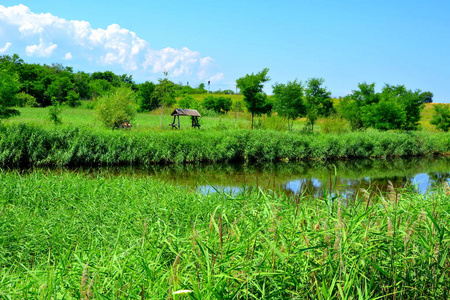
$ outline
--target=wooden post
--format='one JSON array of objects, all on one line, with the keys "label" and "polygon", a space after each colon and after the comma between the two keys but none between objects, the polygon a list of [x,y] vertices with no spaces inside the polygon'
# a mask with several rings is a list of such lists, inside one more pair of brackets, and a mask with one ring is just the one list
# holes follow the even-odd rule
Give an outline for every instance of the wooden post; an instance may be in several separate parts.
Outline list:
[{"label": "wooden post", "polygon": [[180,129],[180,122],[179,115],[177,116],[178,118],[178,129]]}]

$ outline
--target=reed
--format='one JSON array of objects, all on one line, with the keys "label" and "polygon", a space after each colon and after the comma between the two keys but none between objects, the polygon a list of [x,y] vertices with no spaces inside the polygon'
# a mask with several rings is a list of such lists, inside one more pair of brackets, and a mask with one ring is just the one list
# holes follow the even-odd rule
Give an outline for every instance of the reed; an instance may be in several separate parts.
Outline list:
[{"label": "reed", "polygon": [[83,127],[46,129],[41,126],[23,125],[0,126],[0,166],[82,166],[105,165],[141,165],[148,166],[153,164],[172,163],[222,162],[239,161],[255,162],[294,161],[309,159],[319,160],[341,158],[354,158],[433,155],[448,155],[450,151],[450,133],[402,132],[382,132],[372,131],[335,134],[304,134],[297,132],[284,132],[261,130],[192,131],[167,132],[95,131]]},{"label": "reed", "polygon": [[[328,193],[320,197],[301,195],[290,197],[273,192],[251,189],[235,196],[218,193],[203,195],[147,178],[128,178],[85,175],[64,171],[48,171],[0,172],[0,299],[161,299],[187,297],[194,299],[444,299],[450,294],[449,226],[450,198],[443,186],[424,196],[401,188],[387,193],[379,192],[367,199],[366,190],[354,198],[343,199]],[[183,290],[190,290],[186,295],[173,294]]]}]

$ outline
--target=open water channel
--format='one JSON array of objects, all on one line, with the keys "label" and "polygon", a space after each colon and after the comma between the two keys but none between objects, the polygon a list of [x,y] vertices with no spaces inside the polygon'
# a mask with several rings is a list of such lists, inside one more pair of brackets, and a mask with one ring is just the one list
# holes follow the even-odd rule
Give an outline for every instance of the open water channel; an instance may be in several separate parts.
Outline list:
[{"label": "open water channel", "polygon": [[76,169],[76,171],[88,175],[142,177],[151,177],[174,184],[184,186],[190,190],[202,193],[214,193],[218,191],[228,193],[235,194],[246,189],[257,188],[276,190],[289,194],[310,194],[319,195],[323,193],[338,193],[344,195],[351,195],[363,188],[372,192],[387,191],[388,182],[391,181],[396,188],[408,188],[423,193],[446,181],[450,183],[450,157],[410,157],[406,158],[372,159],[327,161],[308,161],[283,163],[250,165],[244,164],[207,164],[157,165],[145,168],[133,167],[103,168]]}]

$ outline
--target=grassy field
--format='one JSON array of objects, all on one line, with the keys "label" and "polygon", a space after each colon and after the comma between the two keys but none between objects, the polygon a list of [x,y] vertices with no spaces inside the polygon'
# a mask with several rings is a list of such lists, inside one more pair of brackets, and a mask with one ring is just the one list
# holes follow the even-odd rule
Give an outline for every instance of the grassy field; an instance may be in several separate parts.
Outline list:
[{"label": "grassy field", "polygon": [[[66,172],[4,172],[0,173],[0,295],[0,299],[446,299],[450,292],[450,237],[449,233],[450,191],[447,185],[425,196],[406,190],[392,190],[388,193],[370,196],[363,190],[356,199],[337,198],[325,190],[321,198],[277,196],[274,192],[255,191],[233,197],[222,194],[202,195],[146,178],[131,178],[88,176]],[[192,290],[188,295],[172,295],[176,290]]]},{"label": "grassy field", "polygon": [[[223,116],[202,117],[200,120],[203,130],[247,129],[251,129],[251,115],[246,112],[240,113],[230,112]],[[64,127],[85,126],[100,130],[105,129],[101,123],[97,120],[93,110],[85,107],[91,105],[87,102],[83,102],[82,108],[74,108],[64,107],[61,116],[63,124],[59,125]],[[149,113],[138,113],[132,122],[133,126],[133,131],[153,131],[170,130],[168,124],[172,123],[173,119],[170,115],[174,108],[166,108],[164,112],[163,121],[163,127],[160,126],[160,117],[161,111],[158,109]],[[32,108],[26,107],[20,108],[21,116],[11,118],[3,122],[8,124],[29,123],[51,127],[55,126],[49,121],[48,114],[48,108]],[[270,117],[264,116],[256,119],[256,128],[278,130],[287,130],[286,121],[279,117],[275,113]],[[315,132],[322,132],[327,126],[335,130],[349,131],[349,126],[342,120],[333,121],[328,119],[323,119],[318,121],[315,127]],[[422,112],[422,117],[420,124],[423,130],[436,132],[435,126],[430,124],[434,112],[432,104],[427,104]],[[294,122],[294,130],[297,131],[301,130],[305,127],[306,119],[300,118]],[[181,117],[181,130],[191,130],[189,117]],[[227,95],[235,101],[242,101],[242,95]],[[203,99],[206,95],[193,95],[194,98]]]}]

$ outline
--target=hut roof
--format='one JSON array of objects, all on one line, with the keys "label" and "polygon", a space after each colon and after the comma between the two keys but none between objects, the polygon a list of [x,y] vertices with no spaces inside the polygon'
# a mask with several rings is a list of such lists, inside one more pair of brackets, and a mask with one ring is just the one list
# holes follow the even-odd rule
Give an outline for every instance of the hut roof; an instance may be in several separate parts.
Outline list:
[{"label": "hut roof", "polygon": [[170,114],[173,116],[190,116],[201,117],[201,116],[197,110],[191,109],[181,109],[177,108]]}]

